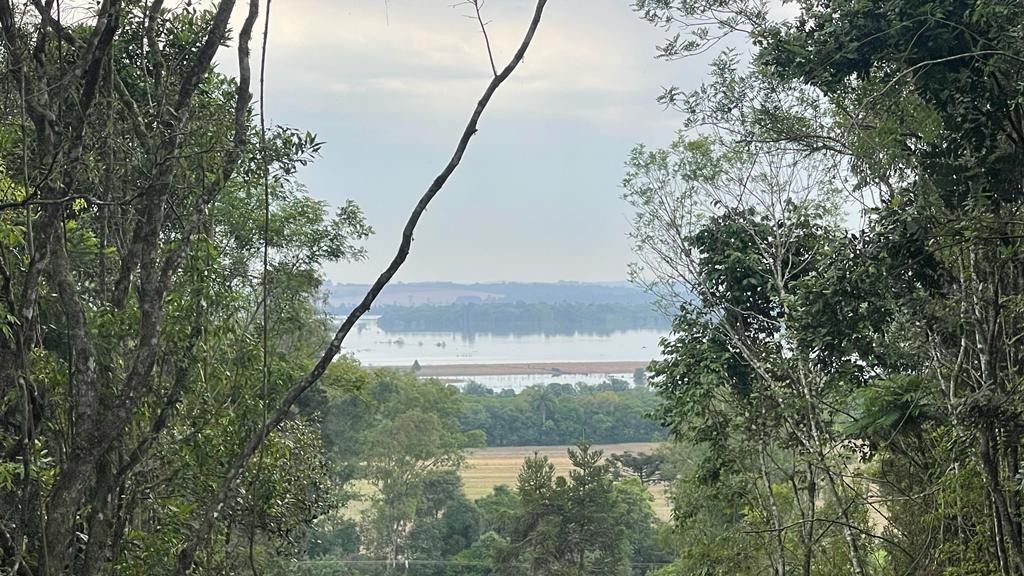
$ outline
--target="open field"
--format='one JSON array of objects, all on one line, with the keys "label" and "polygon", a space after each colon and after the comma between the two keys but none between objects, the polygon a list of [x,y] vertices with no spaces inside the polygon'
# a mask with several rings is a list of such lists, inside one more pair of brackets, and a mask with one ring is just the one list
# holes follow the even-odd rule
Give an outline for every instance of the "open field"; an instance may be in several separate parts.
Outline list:
[{"label": "open field", "polygon": [[[554,464],[559,475],[566,475],[571,466],[567,454],[568,446],[522,446],[514,447],[481,448],[467,451],[467,462],[461,473],[467,495],[472,501],[489,493],[494,486],[504,484],[514,487],[516,483],[516,477],[524,459],[535,454],[546,456]],[[658,447],[659,443],[623,443],[607,445],[595,445],[594,448],[603,450],[606,456],[613,453],[630,452],[650,452]],[[669,518],[670,511],[662,486],[652,487],[652,494],[655,498],[653,506],[657,515],[665,521]]]},{"label": "open field", "polygon": [[638,368],[646,368],[650,361],[598,361],[591,362],[517,363],[493,364],[453,364],[423,365],[417,374],[422,377],[491,376],[557,374],[626,374],[631,373]]},{"label": "open field", "polygon": [[[561,445],[559,446],[528,446],[483,448],[468,450],[466,462],[460,472],[464,485],[465,493],[470,500],[475,500],[488,494],[494,486],[505,484],[512,488],[516,485],[517,475],[524,459],[535,454],[546,456],[555,466],[557,475],[566,475],[571,467],[566,450],[571,446]],[[659,446],[655,441],[644,443],[626,443],[597,445],[592,448],[604,450],[605,457],[614,453],[631,452],[651,452]],[[670,517],[670,510],[663,486],[653,486],[650,491],[654,497],[653,508],[658,517],[667,521]],[[369,504],[361,499],[348,503],[344,515],[355,520]],[[367,497],[373,489],[364,482],[354,482],[354,489]]]}]

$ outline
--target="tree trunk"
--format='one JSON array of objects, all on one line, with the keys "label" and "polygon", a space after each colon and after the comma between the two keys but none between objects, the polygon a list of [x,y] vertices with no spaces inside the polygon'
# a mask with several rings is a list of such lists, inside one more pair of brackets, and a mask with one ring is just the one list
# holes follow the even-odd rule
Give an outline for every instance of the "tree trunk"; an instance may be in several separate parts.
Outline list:
[{"label": "tree trunk", "polygon": [[783,535],[783,525],[768,470],[767,455],[767,450],[762,441],[759,450],[761,478],[764,484],[768,501],[777,547],[778,561],[772,561],[774,573],[778,576],[785,576],[786,570],[786,566],[785,549]]},{"label": "tree trunk", "polygon": [[1012,566],[1011,573],[1024,576],[1024,550],[1019,539],[1014,536],[1015,531],[1005,492],[1002,488],[999,472],[999,465],[995,458],[993,447],[994,443],[994,432],[989,428],[980,432],[980,454],[989,490],[993,501],[996,520],[1002,533],[1001,541],[1008,542],[1009,562]]},{"label": "tree trunk", "polygon": [[843,523],[842,527],[844,536],[847,543],[853,571],[856,576],[864,576],[867,574],[862,563],[861,554],[856,536],[853,532],[852,525],[847,510],[837,488],[833,474],[826,468],[824,471],[826,482],[826,487],[829,491],[830,498],[835,502],[840,511],[840,517]]},{"label": "tree trunk", "polygon": [[806,490],[808,503],[805,521],[802,531],[802,536],[804,547],[802,570],[803,576],[811,576],[811,571],[815,545],[814,538],[814,525],[816,517],[816,475],[814,467],[810,462],[806,462],[807,485]]},{"label": "tree trunk", "polygon": [[993,528],[992,535],[993,542],[1001,575],[1004,576],[1010,576],[1010,571],[1006,555],[1005,544],[1002,532],[1002,527],[995,505],[994,497],[990,491],[988,502],[991,507],[991,520]]}]

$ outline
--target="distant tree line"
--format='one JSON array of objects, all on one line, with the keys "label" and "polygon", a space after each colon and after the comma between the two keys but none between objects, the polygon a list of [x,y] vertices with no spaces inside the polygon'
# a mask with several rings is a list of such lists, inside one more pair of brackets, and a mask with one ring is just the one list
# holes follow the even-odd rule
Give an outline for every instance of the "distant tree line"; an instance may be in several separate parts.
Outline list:
[{"label": "distant tree line", "polygon": [[[630,283],[595,283],[562,281],[541,283],[508,282],[486,283],[421,282],[404,283],[400,282],[392,283],[382,291],[378,303],[385,304],[412,305],[469,302],[471,298],[507,303],[516,302],[549,302],[647,304],[652,302],[652,296]],[[364,284],[349,284],[340,283],[324,285],[332,302],[352,304],[360,299],[368,287]]]},{"label": "distant tree line", "polygon": [[664,429],[656,421],[645,417],[659,406],[658,396],[645,386],[633,386],[623,380],[613,379],[597,385],[554,383],[532,386],[519,393],[508,390],[497,392],[472,381],[464,387],[462,411],[458,417],[464,430],[478,430],[483,432],[488,446],[562,445],[584,441],[597,444],[652,441],[664,439]]},{"label": "distant tree line", "polygon": [[647,304],[523,303],[466,303],[432,306],[377,306],[372,311],[381,315],[379,326],[386,331],[445,331],[469,333],[481,332],[504,333],[543,333],[572,334],[578,332],[607,333],[623,330],[640,329],[666,329],[670,327],[670,319]]}]

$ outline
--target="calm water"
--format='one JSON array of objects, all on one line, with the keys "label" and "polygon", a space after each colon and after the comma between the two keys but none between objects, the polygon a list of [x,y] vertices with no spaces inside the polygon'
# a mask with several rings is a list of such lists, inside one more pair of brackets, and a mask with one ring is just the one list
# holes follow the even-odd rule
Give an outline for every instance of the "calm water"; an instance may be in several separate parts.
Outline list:
[{"label": "calm water", "polygon": [[614,378],[633,383],[633,374],[593,374],[574,374],[552,375],[545,374],[529,375],[493,375],[444,378],[445,381],[460,387],[470,380],[494,390],[499,390],[511,389],[518,392],[532,385],[553,383],[570,384],[577,384],[582,383],[590,385],[596,385]]},{"label": "calm water", "polygon": [[657,330],[632,330],[600,335],[579,333],[571,335],[547,335],[539,334],[517,335],[483,333],[477,334],[465,334],[450,332],[384,332],[371,320],[360,322],[346,340],[344,351],[368,366],[410,366],[416,360],[423,364],[452,364],[554,362],[621,361],[647,361],[660,355],[658,343],[664,332]]}]

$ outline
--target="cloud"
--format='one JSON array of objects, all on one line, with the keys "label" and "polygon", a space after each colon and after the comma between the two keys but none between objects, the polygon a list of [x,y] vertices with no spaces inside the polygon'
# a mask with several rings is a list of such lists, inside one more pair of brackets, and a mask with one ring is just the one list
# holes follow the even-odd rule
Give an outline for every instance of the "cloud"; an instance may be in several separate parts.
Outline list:
[{"label": "cloud", "polygon": [[[273,5],[269,54],[269,95],[287,97],[290,103],[325,111],[354,108],[416,116],[425,112],[446,117],[464,114],[490,77],[490,70],[478,23],[468,17],[468,7],[452,6],[450,0],[294,0]],[[653,45],[660,35],[629,12],[623,0],[601,2],[550,2],[525,62],[516,73],[516,82],[504,87],[500,106],[511,113],[575,117],[615,130],[633,130],[636,109],[650,104],[653,97],[650,74],[660,72],[666,82],[670,79],[670,67],[652,62]],[[497,65],[502,66],[518,46],[533,11],[533,2],[492,0],[483,6]]]},{"label": "cloud", "polygon": [[[406,280],[460,280],[503,279],[538,280],[623,278],[629,257],[628,210],[619,198],[623,159],[634,142],[666,143],[679,122],[653,102],[662,85],[699,83],[701,64],[655,62],[654,47],[663,35],[631,13],[627,0],[560,0],[550,2],[524,63],[494,97],[466,159],[424,219],[411,258],[401,277]],[[369,242],[370,259],[366,263],[328,267],[332,280],[370,280],[390,255],[411,204],[448,158],[457,137],[491,74],[478,23],[465,17],[467,11],[442,0],[291,0],[272,4],[266,107],[272,121],[315,130],[327,142],[323,159],[301,173],[312,194],[336,203],[351,197],[361,205],[378,234]],[[532,0],[491,0],[483,6],[497,65],[502,67],[518,45],[534,10]],[[233,68],[233,52],[221,53],[224,70]]]}]

